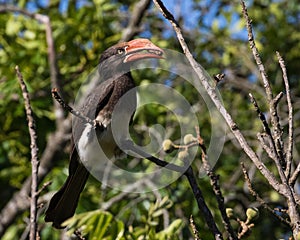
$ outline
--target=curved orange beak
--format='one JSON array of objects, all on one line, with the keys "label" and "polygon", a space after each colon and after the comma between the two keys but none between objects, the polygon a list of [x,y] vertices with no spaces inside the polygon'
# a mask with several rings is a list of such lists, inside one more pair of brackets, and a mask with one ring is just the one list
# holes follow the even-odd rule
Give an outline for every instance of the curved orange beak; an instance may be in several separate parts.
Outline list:
[{"label": "curved orange beak", "polygon": [[152,58],[162,59],[163,57],[164,51],[160,48],[155,45],[150,41],[147,39],[135,39],[126,43],[125,50],[126,51],[125,56],[124,63],[129,62],[133,62],[141,59]]}]

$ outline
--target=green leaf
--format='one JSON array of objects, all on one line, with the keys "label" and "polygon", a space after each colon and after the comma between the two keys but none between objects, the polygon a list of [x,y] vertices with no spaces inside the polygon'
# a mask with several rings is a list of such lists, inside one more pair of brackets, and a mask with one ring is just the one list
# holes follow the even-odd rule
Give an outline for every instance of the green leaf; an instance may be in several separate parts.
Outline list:
[{"label": "green leaf", "polygon": [[171,223],[168,227],[157,234],[157,235],[159,239],[163,239],[163,237],[171,237],[177,234],[181,230],[184,225],[184,223],[182,219],[177,219]]},{"label": "green leaf", "polygon": [[83,236],[88,236],[92,240],[109,240],[122,239],[124,232],[124,226],[123,222],[115,219],[111,213],[105,211],[99,210],[92,211],[83,213],[75,215],[74,217],[64,222],[62,226],[66,226],[69,228],[67,233],[70,235],[74,233],[79,228]]},{"label": "green leaf", "polygon": [[14,36],[18,34],[19,33],[22,26],[21,22],[17,20],[14,16],[12,16],[7,20],[6,25],[6,34],[9,36]]}]

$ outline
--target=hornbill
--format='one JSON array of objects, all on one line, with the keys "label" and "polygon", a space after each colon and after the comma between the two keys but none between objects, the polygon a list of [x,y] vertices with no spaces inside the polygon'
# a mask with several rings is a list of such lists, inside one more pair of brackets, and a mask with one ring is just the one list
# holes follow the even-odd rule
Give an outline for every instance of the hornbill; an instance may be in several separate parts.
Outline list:
[{"label": "hornbill", "polygon": [[[119,150],[112,136],[111,123],[113,110],[121,97],[130,90],[134,88],[135,84],[130,72],[130,66],[136,61],[148,58],[163,58],[163,50],[156,46],[147,39],[136,39],[131,41],[117,44],[109,48],[103,52],[99,60],[98,71],[102,82],[92,90],[87,96],[84,102],[80,108],[80,112],[84,115],[96,120],[96,133],[97,139],[107,157],[110,158]],[[79,199],[81,193],[89,176],[89,172],[82,163],[90,161],[90,158],[96,159],[100,157],[93,155],[93,147],[90,143],[92,136],[91,132],[93,127],[91,124],[87,124],[80,119],[76,117],[73,120],[72,128],[73,132],[71,140],[72,148],[70,155],[69,174],[64,184],[56,194],[51,199],[45,214],[45,222],[53,222],[54,228],[62,228],[61,224],[67,219],[74,215]],[[134,96],[133,105],[136,106],[136,96]],[[127,114],[125,108],[120,114]],[[120,121],[119,125],[126,124]]]}]

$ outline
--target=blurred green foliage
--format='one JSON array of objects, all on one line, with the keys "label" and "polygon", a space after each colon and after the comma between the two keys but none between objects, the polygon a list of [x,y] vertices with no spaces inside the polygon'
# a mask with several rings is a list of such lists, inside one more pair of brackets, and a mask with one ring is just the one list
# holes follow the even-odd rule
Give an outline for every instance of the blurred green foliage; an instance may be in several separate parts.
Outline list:
[{"label": "blurred green foliage", "polygon": [[[39,148],[41,154],[46,145],[49,134],[55,130],[55,119],[51,94],[50,74],[44,25],[34,19],[19,13],[0,13],[0,117],[0,182],[1,192],[0,208],[4,207],[14,193],[20,189],[24,181],[30,174],[30,145],[23,102],[14,70],[15,66],[19,65],[30,93],[31,100],[37,123]],[[258,70],[255,65],[250,51],[238,1],[196,1],[191,1],[192,20],[180,7],[175,16],[185,28],[184,35],[195,57],[210,75],[224,72],[226,76],[225,81],[218,86],[225,105],[253,147],[271,169],[275,171],[273,164],[262,152],[256,140],[256,133],[263,130],[247,98],[249,91],[254,94],[263,110],[268,111]],[[84,231],[90,236],[107,236],[100,239],[192,239],[192,234],[187,221],[192,213],[202,239],[212,239],[194,199],[187,182],[182,178],[155,193],[130,194],[118,201],[105,212],[98,210],[91,212],[121,192],[102,186],[97,181],[91,178],[79,202],[78,215],[69,222],[85,223]],[[39,1],[23,1],[6,1],[6,3],[50,16],[59,71],[59,81],[63,88],[66,102],[73,102],[81,84],[96,65],[102,51],[119,41],[123,30],[127,25],[136,0],[128,1],[91,0],[81,1],[50,1],[46,4]],[[290,80],[295,111],[295,130],[299,125],[299,104],[300,20],[300,6],[296,0],[258,0],[249,2],[249,14],[252,19],[256,41],[273,87],[275,94],[284,90],[281,72],[276,57],[275,51],[279,51],[285,59]],[[245,211],[253,205],[258,207],[245,186],[240,168],[240,161],[244,161],[252,173],[254,186],[259,194],[270,203],[271,207],[285,207],[286,201],[270,188],[262,176],[251,166],[251,162],[241,151],[229,132],[221,157],[215,167],[216,173],[220,175],[226,206],[232,209],[241,219],[245,219]],[[209,145],[210,135],[210,117],[199,94],[192,85],[177,76],[159,70],[154,73],[150,70],[134,71],[134,78],[138,84],[144,81],[155,82],[158,75],[167,81],[168,85],[180,92],[194,106],[204,106],[196,108],[202,136]],[[163,106],[150,105],[142,109],[134,120],[133,129],[137,134],[133,135],[137,143],[145,146],[149,140],[148,128],[157,123],[165,127],[166,137],[175,141],[181,136],[175,120]],[[142,30],[138,36],[150,38],[158,46],[181,51],[178,43],[167,22],[163,20],[159,12],[151,5],[142,21]],[[284,238],[290,235],[290,230],[261,208],[259,218],[255,223],[250,239],[273,239]],[[45,181],[52,180],[49,191],[56,191],[67,176],[68,157],[66,153],[64,158],[56,160],[54,169],[49,173]],[[208,178],[198,179],[209,206],[214,211],[218,224],[222,226],[221,220]],[[15,220],[15,224],[8,229],[3,239],[19,239],[26,227],[24,220],[30,214],[26,212]],[[42,239],[59,239],[61,233],[44,224],[42,212],[39,221]],[[283,125],[286,130],[287,109],[283,99],[279,107]],[[135,162],[135,171],[151,165],[148,161]],[[299,132],[295,132],[295,155],[299,150]],[[159,205],[158,196],[162,196],[169,205]],[[66,10],[61,10],[62,2],[67,2]],[[198,157],[195,166],[201,164]],[[108,228],[115,229],[109,233]],[[101,228],[94,228],[99,224]]]}]

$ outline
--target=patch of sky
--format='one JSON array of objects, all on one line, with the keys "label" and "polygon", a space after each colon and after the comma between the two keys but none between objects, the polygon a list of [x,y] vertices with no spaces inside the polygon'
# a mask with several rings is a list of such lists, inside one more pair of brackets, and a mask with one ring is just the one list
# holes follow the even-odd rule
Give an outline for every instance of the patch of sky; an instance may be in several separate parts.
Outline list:
[{"label": "patch of sky", "polygon": [[26,9],[30,12],[32,13],[36,12],[39,8],[48,7],[46,6],[50,3],[49,2],[48,0],[39,0],[37,1],[28,1],[26,5]]},{"label": "patch of sky", "polygon": [[246,29],[245,26],[241,26],[240,21],[240,15],[238,13],[234,13],[233,12],[232,17],[230,24],[230,30],[232,38],[238,40],[247,41],[248,37],[248,34]]},{"label": "patch of sky", "polygon": [[67,11],[69,3],[68,0],[61,0],[59,6],[59,10],[61,13],[65,13]]},{"label": "patch of sky", "polygon": [[248,76],[248,80],[252,83],[258,82],[256,81],[258,80],[256,75],[255,74],[251,74]]}]

